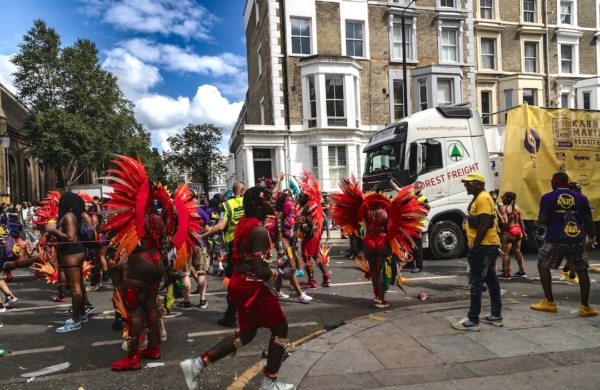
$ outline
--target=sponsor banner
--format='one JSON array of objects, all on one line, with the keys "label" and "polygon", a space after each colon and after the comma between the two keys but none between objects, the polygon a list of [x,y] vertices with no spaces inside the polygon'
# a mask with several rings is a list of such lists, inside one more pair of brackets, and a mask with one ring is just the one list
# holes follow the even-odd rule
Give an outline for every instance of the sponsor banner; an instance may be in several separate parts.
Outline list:
[{"label": "sponsor banner", "polygon": [[505,145],[505,155],[501,178],[500,193],[511,191],[517,193],[517,203],[523,211],[523,219],[536,221],[539,210],[539,203],[542,195],[551,191],[551,178],[554,173],[561,171],[567,173],[570,181],[575,181],[581,184],[583,194],[587,196],[594,211],[594,220],[600,220],[600,193],[596,190],[600,184],[600,112],[565,109],[543,109],[525,104],[508,112]]}]

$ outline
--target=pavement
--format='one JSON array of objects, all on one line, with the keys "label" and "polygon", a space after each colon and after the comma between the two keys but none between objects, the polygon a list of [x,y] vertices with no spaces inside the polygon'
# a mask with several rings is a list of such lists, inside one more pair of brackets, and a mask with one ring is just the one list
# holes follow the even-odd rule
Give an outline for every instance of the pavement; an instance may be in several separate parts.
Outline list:
[{"label": "pavement", "polygon": [[[547,313],[530,310],[529,305],[538,301],[526,298],[504,300],[503,314],[504,324],[502,328],[482,323],[479,332],[454,330],[449,324],[462,318],[467,314],[469,301],[417,306],[376,313],[350,322],[297,348],[283,366],[279,376],[282,381],[298,385],[298,390],[369,390],[400,389],[404,390],[471,389],[483,390],[526,389],[542,389],[546,390],[572,388],[587,389],[600,389],[600,316],[584,318],[578,316],[579,303],[571,302],[558,304],[558,313]],[[483,315],[489,306],[484,299]]]}]

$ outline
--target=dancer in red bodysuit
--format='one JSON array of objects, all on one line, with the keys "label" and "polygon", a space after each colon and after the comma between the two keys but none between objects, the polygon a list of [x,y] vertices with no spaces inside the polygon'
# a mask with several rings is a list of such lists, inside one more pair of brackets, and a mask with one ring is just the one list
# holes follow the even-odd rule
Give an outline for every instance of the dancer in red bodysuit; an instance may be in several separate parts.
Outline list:
[{"label": "dancer in red bodysuit", "polygon": [[385,293],[389,287],[401,282],[400,267],[400,261],[411,261],[407,254],[414,245],[412,237],[417,237],[421,228],[421,220],[426,216],[426,209],[414,194],[412,187],[406,187],[400,190],[397,196],[393,200],[381,193],[371,192],[364,195],[357,180],[353,177],[349,179],[344,178],[340,182],[341,193],[331,195],[332,218],[342,230],[342,234],[348,236],[352,234],[358,235],[360,222],[364,222],[365,228],[365,234],[364,239],[366,260],[356,259],[360,267],[365,273],[365,277],[372,281],[376,307],[381,308],[389,306],[389,302],[385,300]]}]

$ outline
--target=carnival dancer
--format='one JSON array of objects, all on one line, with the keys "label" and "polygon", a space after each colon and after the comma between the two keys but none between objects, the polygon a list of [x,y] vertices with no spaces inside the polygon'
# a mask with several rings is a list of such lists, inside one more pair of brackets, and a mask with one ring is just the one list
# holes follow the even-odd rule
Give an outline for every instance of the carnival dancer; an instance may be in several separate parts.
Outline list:
[{"label": "carnival dancer", "polygon": [[298,202],[301,207],[297,223],[301,236],[301,240],[302,256],[305,264],[305,268],[308,278],[308,282],[300,286],[305,289],[314,289],[318,287],[314,278],[313,259],[321,271],[323,276],[323,280],[321,286],[326,287],[330,286],[331,282],[330,276],[326,269],[326,265],[321,255],[320,244],[323,227],[324,214],[322,208],[322,202],[319,184],[315,177],[310,172],[304,171],[303,176],[300,181],[301,191]]},{"label": "carnival dancer", "polygon": [[527,277],[524,260],[521,250],[522,239],[528,240],[525,230],[524,223],[521,217],[521,209],[516,204],[516,194],[513,192],[505,192],[501,198],[503,203],[499,208],[499,213],[502,224],[502,234],[501,239],[503,267],[504,273],[498,277],[501,279],[511,280],[510,265],[510,257],[513,252],[520,270],[513,275],[515,277]]},{"label": "carnival dancer", "polygon": [[[294,213],[294,205],[288,193],[283,193],[276,201],[275,209],[276,213],[275,220],[268,227],[270,238],[273,242],[277,242],[278,267],[282,270],[288,268],[292,269],[294,273],[291,280],[291,284],[297,294],[297,300],[301,303],[309,303],[313,298],[304,293],[301,289],[295,274],[296,268],[296,263],[292,249],[292,230],[295,224],[296,217]],[[281,293],[282,280],[277,280],[276,285],[276,291],[281,298],[288,298],[289,295]]]},{"label": "carnival dancer", "polygon": [[83,214],[85,210],[83,199],[76,194],[71,192],[67,192],[60,197],[58,215],[58,225],[53,225],[49,223],[46,228],[47,233],[55,237],[59,243],[57,248],[60,269],[64,270],[66,280],[69,285],[72,297],[72,311],[71,318],[67,319],[65,325],[56,329],[56,333],[63,333],[80,330],[82,326],[81,323],[88,322],[88,317],[84,313],[84,302],[87,301],[86,293],[83,283],[82,267],[86,256],[87,251],[84,245],[80,241],[78,235],[80,227],[83,222]]},{"label": "carnival dancer", "polygon": [[1,267],[7,274],[18,268],[29,268],[34,262],[39,261],[39,256],[33,256],[33,250],[29,242],[22,239],[22,228],[20,224],[9,220],[7,223],[7,227],[8,233],[3,244],[4,256],[2,260]]},{"label": "carnival dancer", "polygon": [[236,234],[233,244],[232,259],[235,269],[228,286],[228,293],[237,310],[241,329],[235,332],[197,358],[189,359],[180,363],[184,378],[189,389],[198,389],[197,379],[205,367],[234,353],[240,348],[253,340],[259,327],[270,328],[271,337],[261,390],[294,390],[295,386],[277,381],[277,374],[281,366],[286,349],[291,346],[287,338],[288,324],[277,300],[263,281],[275,281],[282,278],[290,280],[294,271],[290,268],[283,270],[270,268],[270,256],[271,244],[268,232],[264,225],[267,216],[275,213],[270,201],[271,193],[263,188],[254,187],[245,192],[243,200],[244,215],[236,226]]},{"label": "carnival dancer", "polygon": [[385,294],[389,287],[401,282],[399,259],[405,262],[412,261],[407,254],[415,247],[414,238],[419,236],[422,228],[422,219],[427,215],[427,210],[424,205],[415,194],[411,185],[400,189],[396,197],[392,199],[379,192],[370,192],[364,195],[357,180],[353,176],[349,178],[342,178],[339,185],[341,192],[332,195],[332,217],[346,236],[357,235],[361,221],[365,224],[364,250],[366,260],[356,259],[360,267],[365,273],[365,278],[372,281],[376,307],[381,308],[389,307],[389,303],[385,298]]}]

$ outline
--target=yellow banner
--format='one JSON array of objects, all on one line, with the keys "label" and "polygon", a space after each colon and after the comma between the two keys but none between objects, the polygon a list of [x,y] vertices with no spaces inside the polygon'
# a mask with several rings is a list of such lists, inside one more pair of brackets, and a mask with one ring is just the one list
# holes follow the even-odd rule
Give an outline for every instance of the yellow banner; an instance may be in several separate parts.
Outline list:
[{"label": "yellow banner", "polygon": [[597,188],[600,183],[600,112],[592,112],[581,110],[539,108],[525,104],[508,112],[504,158],[501,178],[500,195],[509,190],[517,194],[517,203],[522,210],[524,220],[537,220],[541,195],[551,191],[551,178],[554,173],[561,171],[567,173],[570,181],[581,183],[583,191],[590,201],[590,205],[594,208],[594,220],[600,220],[600,193]]}]

